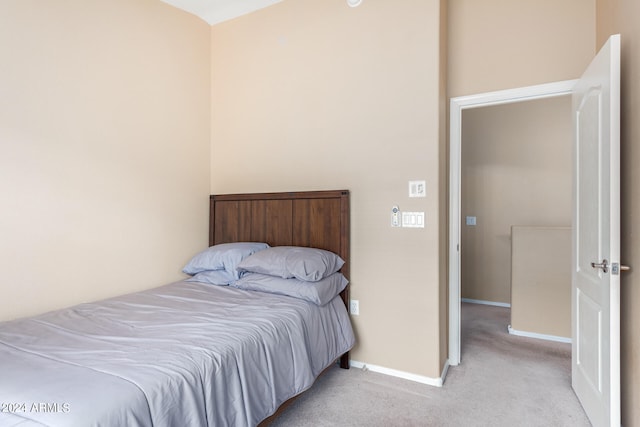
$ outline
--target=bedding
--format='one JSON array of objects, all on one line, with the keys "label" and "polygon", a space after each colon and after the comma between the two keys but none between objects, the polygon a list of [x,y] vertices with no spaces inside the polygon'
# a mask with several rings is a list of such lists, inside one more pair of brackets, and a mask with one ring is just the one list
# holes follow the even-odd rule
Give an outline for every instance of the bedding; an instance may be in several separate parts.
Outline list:
[{"label": "bedding", "polygon": [[256,273],[248,273],[242,278],[235,282],[232,286],[242,289],[278,294],[302,299],[313,303],[317,305],[322,305],[326,304],[338,296],[348,283],[347,279],[340,273],[335,273],[319,281],[313,282],[304,281],[294,278],[284,279],[280,277]]},{"label": "bedding", "polygon": [[329,251],[310,247],[286,246],[278,246],[269,248],[246,257],[237,266],[238,272],[251,272],[277,276],[285,279],[294,278],[304,281],[318,281],[325,278],[338,271],[345,264],[344,260],[334,253]]},{"label": "bedding", "polygon": [[212,285],[225,286],[235,282],[237,279],[226,271],[224,270],[209,270],[205,271],[201,271],[190,278],[184,280],[190,282],[196,282],[207,283]]},{"label": "bedding", "polygon": [[205,271],[225,271],[236,279],[240,278],[237,267],[240,262],[247,257],[259,251],[269,248],[268,244],[260,242],[233,242],[214,245],[196,254],[183,268],[183,272],[187,274],[192,275]]},{"label": "bedding", "polygon": [[2,371],[0,386],[0,426],[48,425],[55,426],[253,426],[274,413],[281,403],[309,388],[320,373],[354,345],[354,338],[345,304],[338,296],[322,306],[297,298],[196,282],[179,281],[162,287],[94,303],[88,303],[30,318],[0,323],[0,364]]}]

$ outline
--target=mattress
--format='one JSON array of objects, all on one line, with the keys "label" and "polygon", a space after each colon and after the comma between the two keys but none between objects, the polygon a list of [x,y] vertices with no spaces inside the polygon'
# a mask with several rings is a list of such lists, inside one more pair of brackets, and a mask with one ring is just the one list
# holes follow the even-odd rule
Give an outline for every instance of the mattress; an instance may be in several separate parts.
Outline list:
[{"label": "mattress", "polygon": [[61,426],[253,426],[274,413],[281,403],[309,388],[320,373],[354,345],[354,338],[348,314],[339,296],[323,307],[295,298],[227,287],[180,281],[161,287],[94,303],[87,303],[35,317],[0,323],[0,426],[21,426],[38,425]]}]

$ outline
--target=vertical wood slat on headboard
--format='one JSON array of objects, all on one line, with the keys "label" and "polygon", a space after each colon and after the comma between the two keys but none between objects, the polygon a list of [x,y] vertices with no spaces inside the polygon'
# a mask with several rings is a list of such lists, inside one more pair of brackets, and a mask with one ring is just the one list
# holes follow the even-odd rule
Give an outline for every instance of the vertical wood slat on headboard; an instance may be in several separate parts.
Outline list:
[{"label": "vertical wood slat on headboard", "polygon": [[256,200],[251,202],[252,206],[252,213],[251,236],[253,241],[267,242],[272,246],[291,245],[293,240],[293,231],[291,226],[293,219],[292,200]]}]

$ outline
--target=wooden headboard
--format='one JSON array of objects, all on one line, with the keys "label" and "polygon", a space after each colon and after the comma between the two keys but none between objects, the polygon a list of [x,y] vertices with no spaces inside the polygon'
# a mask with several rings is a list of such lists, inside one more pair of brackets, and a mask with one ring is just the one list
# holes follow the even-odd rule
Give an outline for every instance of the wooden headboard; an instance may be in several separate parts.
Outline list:
[{"label": "wooden headboard", "polygon": [[[344,190],[331,191],[231,194],[210,196],[210,226],[209,245],[242,241],[265,242],[272,246],[297,246],[314,247],[331,251],[338,254],[345,262],[341,271],[348,279],[350,266],[349,249],[350,236],[349,216],[349,190]],[[345,304],[349,309],[349,286],[341,295]]]}]

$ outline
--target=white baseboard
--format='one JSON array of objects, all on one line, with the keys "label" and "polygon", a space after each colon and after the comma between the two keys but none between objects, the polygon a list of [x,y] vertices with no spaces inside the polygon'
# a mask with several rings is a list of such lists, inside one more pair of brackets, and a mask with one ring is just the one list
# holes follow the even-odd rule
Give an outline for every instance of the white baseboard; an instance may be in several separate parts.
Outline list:
[{"label": "white baseboard", "polygon": [[473,299],[463,298],[461,298],[461,302],[477,304],[488,305],[493,306],[506,307],[510,308],[512,304],[506,303],[489,301]]},{"label": "white baseboard", "polygon": [[566,343],[573,343],[571,338],[549,335],[536,333],[516,330],[509,325],[508,328],[509,333],[513,335],[532,338],[541,339],[551,341]]},{"label": "white baseboard", "polygon": [[351,360],[350,362],[350,366],[361,369],[383,374],[408,380],[436,387],[442,387],[449,367],[449,362],[446,361],[440,378],[433,378],[410,373],[380,366],[369,364],[362,362]]}]

